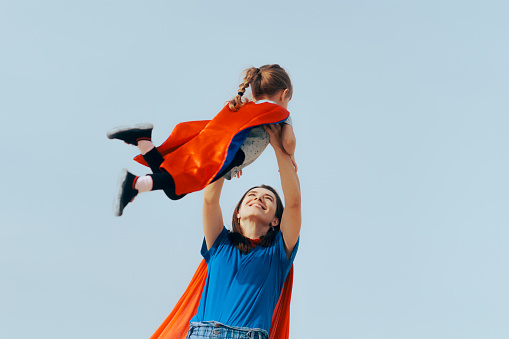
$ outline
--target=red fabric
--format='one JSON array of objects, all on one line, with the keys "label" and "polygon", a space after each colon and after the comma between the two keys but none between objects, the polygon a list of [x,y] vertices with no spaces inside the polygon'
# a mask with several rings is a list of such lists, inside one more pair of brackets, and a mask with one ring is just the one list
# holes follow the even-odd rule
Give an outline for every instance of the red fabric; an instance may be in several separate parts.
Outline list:
[{"label": "red fabric", "polygon": [[286,279],[281,293],[277,304],[274,311],[272,318],[271,328],[269,334],[269,339],[289,339],[290,317],[290,305],[293,283],[293,264]]},{"label": "red fabric", "polygon": [[205,260],[202,260],[188,287],[171,312],[165,320],[150,338],[151,339],[184,339],[188,333],[190,319],[196,315],[198,308],[202,292],[205,285],[207,274],[207,266]]},{"label": "red fabric", "polygon": [[[268,103],[257,104],[250,102],[235,112],[231,111],[227,105],[211,120],[185,122],[177,125],[169,137],[158,149],[164,158],[162,168],[172,175],[175,182],[175,192],[179,195],[201,190],[211,182],[219,172],[226,160],[229,146],[236,135],[245,129],[261,125],[281,122],[289,116],[289,112],[284,108],[276,104]],[[147,165],[142,156],[138,155],[135,160],[142,164]]]},{"label": "red fabric", "polygon": [[[207,274],[207,266],[204,258],[200,264],[188,287],[169,315],[156,331],[149,339],[185,339],[189,328],[189,323],[191,319],[197,312],[202,292],[205,285]],[[269,339],[289,339],[290,305],[293,280],[293,265],[289,272],[273,314],[271,328],[269,334]]]},{"label": "red fabric", "polygon": [[261,239],[249,239],[248,237],[248,239],[253,247],[256,247],[261,241]]}]

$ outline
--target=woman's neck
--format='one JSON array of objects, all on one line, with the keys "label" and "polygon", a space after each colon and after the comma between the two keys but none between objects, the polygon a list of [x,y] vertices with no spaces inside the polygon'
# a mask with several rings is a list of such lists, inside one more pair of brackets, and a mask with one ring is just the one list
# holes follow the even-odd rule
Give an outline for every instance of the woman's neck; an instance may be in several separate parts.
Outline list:
[{"label": "woman's neck", "polygon": [[246,220],[241,223],[241,226],[243,233],[244,236],[250,239],[259,239],[268,232],[268,231],[270,227],[269,225],[261,225],[255,222],[251,222]]}]

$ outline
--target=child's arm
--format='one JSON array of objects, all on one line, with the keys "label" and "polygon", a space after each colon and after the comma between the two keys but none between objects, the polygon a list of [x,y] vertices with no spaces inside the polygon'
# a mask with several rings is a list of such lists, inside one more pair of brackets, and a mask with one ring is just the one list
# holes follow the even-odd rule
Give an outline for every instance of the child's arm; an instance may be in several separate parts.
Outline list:
[{"label": "child's arm", "polygon": [[203,215],[203,227],[207,249],[210,249],[219,235],[222,231],[224,226],[221,208],[220,205],[220,197],[224,181],[224,178],[221,178],[216,181],[208,185],[204,190]]},{"label": "child's arm", "polygon": [[291,159],[291,160],[297,172],[297,166],[294,155],[296,146],[296,138],[294,133],[293,128],[291,125],[284,123],[282,125],[281,137],[282,139],[282,144],[285,151],[290,155]]}]

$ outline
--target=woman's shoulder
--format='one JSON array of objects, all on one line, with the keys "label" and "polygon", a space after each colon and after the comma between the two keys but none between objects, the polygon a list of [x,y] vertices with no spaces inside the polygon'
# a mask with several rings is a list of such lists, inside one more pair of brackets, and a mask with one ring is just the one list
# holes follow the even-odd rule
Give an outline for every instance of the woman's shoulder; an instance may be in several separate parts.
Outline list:
[{"label": "woman's shoulder", "polygon": [[228,245],[229,241],[228,232],[227,228],[223,225],[223,229],[221,232],[217,237],[214,242],[212,246],[208,249],[207,248],[206,240],[204,239],[202,246],[201,251],[202,256],[207,260],[214,256],[226,245]]}]

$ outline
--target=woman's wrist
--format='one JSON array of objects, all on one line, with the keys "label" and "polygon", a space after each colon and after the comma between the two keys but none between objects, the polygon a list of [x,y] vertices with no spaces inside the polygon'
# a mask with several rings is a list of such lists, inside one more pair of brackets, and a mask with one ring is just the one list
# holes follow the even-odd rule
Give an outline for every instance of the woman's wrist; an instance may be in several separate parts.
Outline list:
[{"label": "woman's wrist", "polygon": [[204,193],[204,202],[210,203],[214,203],[219,201],[221,194],[224,181],[224,178],[221,178],[216,181],[210,184],[205,188]]}]

